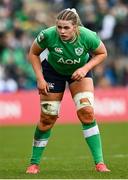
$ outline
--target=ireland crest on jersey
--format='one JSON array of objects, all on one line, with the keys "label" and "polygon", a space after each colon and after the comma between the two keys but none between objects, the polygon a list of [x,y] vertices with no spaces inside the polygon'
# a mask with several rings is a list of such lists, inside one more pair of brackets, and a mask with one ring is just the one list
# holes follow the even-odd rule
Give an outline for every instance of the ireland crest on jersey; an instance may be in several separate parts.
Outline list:
[{"label": "ireland crest on jersey", "polygon": [[74,49],[76,50],[75,51],[76,55],[80,56],[80,54],[81,56],[84,50],[83,48],[79,47]]}]

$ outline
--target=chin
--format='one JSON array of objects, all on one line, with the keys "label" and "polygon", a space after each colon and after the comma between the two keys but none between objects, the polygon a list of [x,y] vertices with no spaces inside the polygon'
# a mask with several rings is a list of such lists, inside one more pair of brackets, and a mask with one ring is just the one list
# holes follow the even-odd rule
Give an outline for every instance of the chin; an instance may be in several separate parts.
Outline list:
[{"label": "chin", "polygon": [[61,37],[62,40],[68,40],[68,38],[66,37]]},{"label": "chin", "polygon": [[69,37],[65,37],[67,36],[63,37],[65,36],[61,36],[61,39],[64,40],[69,40]]}]

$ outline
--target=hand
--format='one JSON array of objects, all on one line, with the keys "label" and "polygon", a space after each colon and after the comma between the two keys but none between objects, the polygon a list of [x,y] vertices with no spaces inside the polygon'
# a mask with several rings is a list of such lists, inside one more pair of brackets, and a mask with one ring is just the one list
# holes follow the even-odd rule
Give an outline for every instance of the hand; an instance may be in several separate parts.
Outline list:
[{"label": "hand", "polygon": [[72,75],[71,79],[78,81],[82,80],[84,78],[88,71],[84,70],[86,69],[82,67],[82,68],[77,69]]},{"label": "hand", "polygon": [[39,93],[40,94],[44,95],[48,95],[49,87],[47,82],[43,79],[39,80],[37,80],[37,86]]}]

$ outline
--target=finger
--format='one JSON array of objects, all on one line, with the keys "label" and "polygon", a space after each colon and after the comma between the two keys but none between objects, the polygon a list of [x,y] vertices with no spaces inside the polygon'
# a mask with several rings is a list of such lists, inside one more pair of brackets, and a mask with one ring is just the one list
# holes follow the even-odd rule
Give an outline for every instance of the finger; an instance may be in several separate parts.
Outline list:
[{"label": "finger", "polygon": [[41,90],[39,89],[38,88],[38,93],[41,94]]},{"label": "finger", "polygon": [[71,78],[71,79],[76,80],[74,79],[78,78],[78,74],[73,74]]},{"label": "finger", "polygon": [[39,92],[39,96],[40,95],[45,93],[41,90],[37,91]]},{"label": "finger", "polygon": [[75,76],[71,79],[75,80],[79,80],[81,77],[78,75]]},{"label": "finger", "polygon": [[74,80],[78,81],[82,79],[81,77],[78,77]]},{"label": "finger", "polygon": [[49,85],[47,85],[46,88],[47,92],[49,92]]},{"label": "finger", "polygon": [[76,73],[74,72],[71,77],[72,78],[74,78],[76,75]]},{"label": "finger", "polygon": [[78,81],[83,79],[83,77],[79,75],[74,79]]},{"label": "finger", "polygon": [[45,95],[48,95],[48,92],[46,88],[44,91]]},{"label": "finger", "polygon": [[39,89],[38,91],[40,96],[42,94],[43,95],[47,95],[48,93],[44,90]]},{"label": "finger", "polygon": [[78,78],[77,81],[80,81],[84,78],[80,77],[82,78]]}]

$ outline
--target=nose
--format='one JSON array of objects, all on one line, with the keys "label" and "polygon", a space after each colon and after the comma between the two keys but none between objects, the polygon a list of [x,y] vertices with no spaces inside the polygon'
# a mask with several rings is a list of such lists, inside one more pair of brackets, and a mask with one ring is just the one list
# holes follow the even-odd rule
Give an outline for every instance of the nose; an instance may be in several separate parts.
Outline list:
[{"label": "nose", "polygon": [[64,34],[65,33],[65,29],[63,27],[60,31],[61,34]]}]

